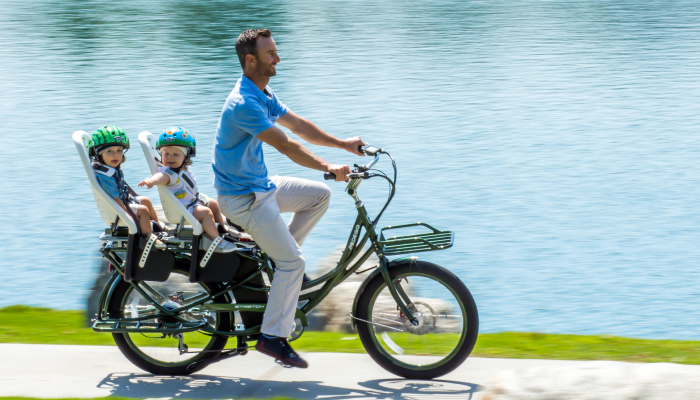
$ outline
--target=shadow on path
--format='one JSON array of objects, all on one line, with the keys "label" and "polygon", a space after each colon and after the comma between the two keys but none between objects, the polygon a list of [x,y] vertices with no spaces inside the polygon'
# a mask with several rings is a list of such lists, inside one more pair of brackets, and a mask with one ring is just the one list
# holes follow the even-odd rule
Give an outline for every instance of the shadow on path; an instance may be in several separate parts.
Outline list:
[{"label": "shadow on path", "polygon": [[357,398],[369,398],[407,400],[434,400],[471,399],[474,393],[484,389],[475,384],[436,380],[429,381],[394,379],[372,380],[349,385],[361,388],[350,388],[331,386],[315,381],[286,382],[271,380],[257,380],[242,378],[202,375],[180,376],[160,376],[145,374],[121,373],[111,373],[98,384],[98,388],[111,389],[111,396],[134,398],[221,399],[289,397],[302,400],[313,399],[335,400]]}]

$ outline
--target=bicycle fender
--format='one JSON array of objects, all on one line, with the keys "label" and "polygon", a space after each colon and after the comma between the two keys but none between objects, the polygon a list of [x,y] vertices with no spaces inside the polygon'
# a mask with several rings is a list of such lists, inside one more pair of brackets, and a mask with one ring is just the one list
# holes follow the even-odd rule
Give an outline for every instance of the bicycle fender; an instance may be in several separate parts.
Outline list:
[{"label": "bicycle fender", "polygon": [[108,308],[112,297],[114,292],[119,284],[123,279],[122,275],[118,273],[114,273],[110,279],[104,287],[98,307],[98,316],[97,320],[101,320],[101,316],[103,315],[103,311],[108,316]]},{"label": "bicycle fender", "polygon": [[[380,268],[377,268],[369,274],[362,283],[358,290],[354,299],[353,305],[351,311],[352,316],[355,316],[357,313],[357,306],[360,297],[369,283],[378,275],[381,275],[381,271]],[[389,269],[395,266],[409,263],[414,262],[419,258],[415,256],[407,256],[392,260],[386,263]],[[355,319],[351,317],[351,327],[353,330],[356,328]]]}]

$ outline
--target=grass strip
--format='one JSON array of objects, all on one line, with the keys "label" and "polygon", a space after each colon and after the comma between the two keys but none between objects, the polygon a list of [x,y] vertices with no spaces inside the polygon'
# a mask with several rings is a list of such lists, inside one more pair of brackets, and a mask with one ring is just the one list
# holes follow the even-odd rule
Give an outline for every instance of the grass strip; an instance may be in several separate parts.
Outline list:
[{"label": "grass strip", "polygon": [[[599,335],[591,336],[509,332],[490,334],[480,334],[472,355],[482,357],[578,360],[607,360],[637,362],[670,362],[686,364],[700,364],[700,341],[648,340]],[[93,332],[91,328],[85,326],[85,314],[80,311],[64,311],[22,306],[13,306],[0,309],[0,343],[18,343],[84,345],[115,345],[110,334]],[[357,335],[352,333],[320,332],[307,332],[293,344],[296,350],[310,352],[329,352],[366,353]],[[185,335],[186,342],[192,349],[204,343],[208,337],[195,333]],[[156,345],[174,346],[177,342],[172,339],[162,340],[143,337],[136,341]],[[440,345],[436,339],[436,349]]]}]

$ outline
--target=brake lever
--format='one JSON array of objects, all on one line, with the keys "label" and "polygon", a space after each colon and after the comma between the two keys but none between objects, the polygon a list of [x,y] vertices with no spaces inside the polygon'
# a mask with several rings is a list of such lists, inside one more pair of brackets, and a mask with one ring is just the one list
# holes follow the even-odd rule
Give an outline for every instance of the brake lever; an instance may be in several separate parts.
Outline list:
[{"label": "brake lever", "polygon": [[369,177],[369,173],[365,171],[358,171],[356,172],[352,172],[352,173],[347,175],[348,178],[352,179],[363,178],[367,178]]},{"label": "brake lever", "polygon": [[370,169],[365,166],[361,166],[357,164],[354,164],[354,167],[356,167],[356,171],[352,171],[355,172],[364,172],[369,170]]}]

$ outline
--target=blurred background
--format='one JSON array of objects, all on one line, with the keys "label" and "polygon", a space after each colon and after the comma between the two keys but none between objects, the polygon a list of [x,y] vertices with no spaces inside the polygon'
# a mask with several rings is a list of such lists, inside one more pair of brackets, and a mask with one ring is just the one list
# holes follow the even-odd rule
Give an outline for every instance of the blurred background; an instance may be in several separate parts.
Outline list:
[{"label": "blurred background", "polygon": [[[6,0],[0,3],[0,205],[0,306],[22,304],[63,309],[83,309],[100,267],[98,236],[104,229],[70,134],[116,124],[128,133],[133,144],[123,168],[131,186],[150,175],[136,135],[180,124],[196,135],[199,149],[193,168],[202,192],[214,196],[210,155],[221,106],[242,72],[233,45],[244,29],[264,27],[272,30],[282,60],[270,85],[288,107],[341,139],[356,135],[393,153],[399,169],[397,194],[379,226],[419,221],[457,232],[454,249],[419,255],[453,270],[470,288],[479,308],[482,332],[515,331],[614,335],[650,338],[697,339],[700,335],[700,212],[699,136],[700,116],[700,10],[695,1],[425,1],[316,1],[312,0],[230,1],[92,1]],[[332,207],[302,247],[312,277],[348,238],[356,211],[342,184],[331,183]],[[322,173],[299,167],[267,146],[268,172],[322,180]],[[374,215],[389,194],[385,182],[364,182],[359,194]],[[311,150],[330,162],[351,164],[364,161],[343,151],[308,145]],[[138,190],[158,203],[157,191]]]}]

